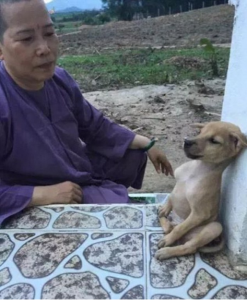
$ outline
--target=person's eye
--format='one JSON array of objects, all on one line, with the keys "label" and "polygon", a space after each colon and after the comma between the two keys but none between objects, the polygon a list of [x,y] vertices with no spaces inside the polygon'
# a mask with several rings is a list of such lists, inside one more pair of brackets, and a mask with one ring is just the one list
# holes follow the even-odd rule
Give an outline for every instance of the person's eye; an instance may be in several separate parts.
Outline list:
[{"label": "person's eye", "polygon": [[54,35],[56,33],[52,32],[48,32],[50,33],[47,33],[44,35],[49,37]]},{"label": "person's eye", "polygon": [[32,41],[32,37],[26,37],[28,38],[24,38],[19,41],[25,42],[29,42]]}]

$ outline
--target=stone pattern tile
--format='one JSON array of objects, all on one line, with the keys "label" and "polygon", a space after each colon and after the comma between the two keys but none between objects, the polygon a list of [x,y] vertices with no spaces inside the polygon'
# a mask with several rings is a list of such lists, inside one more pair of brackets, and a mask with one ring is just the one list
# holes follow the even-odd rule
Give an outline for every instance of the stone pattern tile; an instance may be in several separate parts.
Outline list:
[{"label": "stone pattern tile", "polygon": [[80,205],[76,206],[63,206],[39,207],[29,208],[11,218],[1,226],[3,229],[18,230],[32,230],[37,231],[37,229],[42,230],[76,230],[144,230],[146,221],[145,207],[142,205],[115,205],[105,206]]},{"label": "stone pattern tile", "polygon": [[150,299],[247,299],[247,284],[246,275],[236,271],[230,266],[225,253],[211,254],[199,254],[182,257],[173,258],[160,262],[154,258],[154,254],[157,250],[157,243],[164,233],[158,232],[147,232],[147,298]]},{"label": "stone pattern tile", "polygon": [[[159,204],[146,205],[83,206],[59,206],[32,208],[21,213],[8,221],[0,231],[0,298],[37,299],[65,299],[69,298],[82,299],[209,299],[247,299],[247,276],[233,270],[230,265],[224,252],[212,255],[199,254],[169,259],[162,262],[157,261],[154,257],[157,247],[157,242],[164,235],[159,225],[157,213]],[[159,195],[161,204],[168,195]]]},{"label": "stone pattern tile", "polygon": [[157,213],[159,205],[148,205],[146,208],[146,230],[147,252],[147,298],[150,299],[247,299],[247,275],[233,270],[229,263],[226,254],[222,252],[215,254],[199,254],[182,257],[172,258],[161,262],[156,260],[153,256],[157,250],[158,241],[162,238],[164,234],[159,226]]},{"label": "stone pattern tile", "polygon": [[21,239],[13,233],[2,230],[0,234],[0,255],[1,259],[0,266],[0,299],[6,298],[23,299],[66,299],[70,298],[81,299],[146,299],[146,293],[146,249],[145,231],[116,231],[112,233],[111,237],[103,235],[96,240],[91,237],[97,233],[90,232],[62,233],[56,230],[48,232],[40,232],[31,235],[28,231],[22,232],[26,239]]}]

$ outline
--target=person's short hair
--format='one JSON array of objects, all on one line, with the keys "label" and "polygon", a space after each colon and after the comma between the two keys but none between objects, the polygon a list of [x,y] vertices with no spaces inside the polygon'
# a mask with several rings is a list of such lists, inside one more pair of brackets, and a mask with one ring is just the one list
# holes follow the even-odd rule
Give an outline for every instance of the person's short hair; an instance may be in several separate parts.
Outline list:
[{"label": "person's short hair", "polygon": [[31,0],[0,0],[0,42],[3,42],[3,36],[8,27],[8,26],[3,14],[3,5],[4,5],[12,4],[24,1],[33,1]]}]

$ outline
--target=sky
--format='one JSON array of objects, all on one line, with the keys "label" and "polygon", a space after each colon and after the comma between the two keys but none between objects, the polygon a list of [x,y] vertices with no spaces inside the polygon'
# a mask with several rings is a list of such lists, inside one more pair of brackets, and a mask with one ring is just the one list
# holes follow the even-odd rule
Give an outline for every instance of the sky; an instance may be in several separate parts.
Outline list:
[{"label": "sky", "polygon": [[51,2],[53,0],[45,0],[45,3]]}]

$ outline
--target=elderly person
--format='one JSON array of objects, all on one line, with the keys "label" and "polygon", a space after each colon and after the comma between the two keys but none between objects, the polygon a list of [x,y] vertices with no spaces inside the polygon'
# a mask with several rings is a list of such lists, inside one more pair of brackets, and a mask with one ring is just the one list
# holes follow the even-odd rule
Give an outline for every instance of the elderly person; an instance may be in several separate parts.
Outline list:
[{"label": "elderly person", "polygon": [[52,22],[43,0],[0,0],[0,224],[8,217],[29,206],[56,204],[89,203],[107,204],[112,203],[128,203],[127,187],[131,186],[137,189],[141,188],[148,155],[158,173],[173,174],[172,167],[164,154],[156,148],[148,138],[138,135],[110,121],[84,99],[77,84],[66,71],[55,66],[58,55],[58,39]]}]

